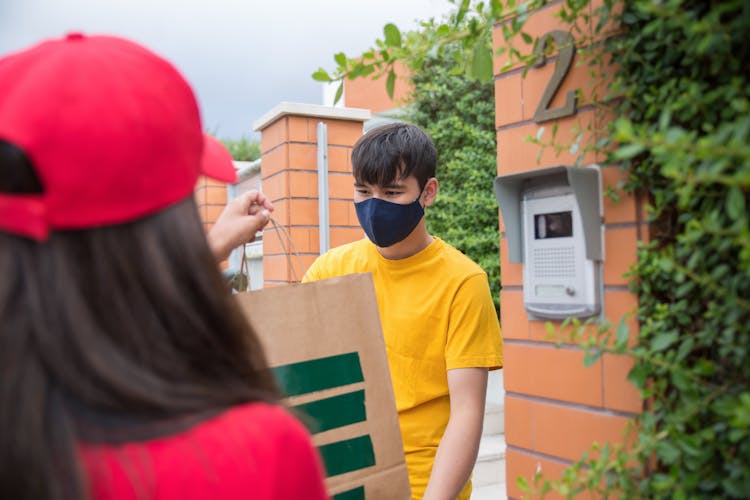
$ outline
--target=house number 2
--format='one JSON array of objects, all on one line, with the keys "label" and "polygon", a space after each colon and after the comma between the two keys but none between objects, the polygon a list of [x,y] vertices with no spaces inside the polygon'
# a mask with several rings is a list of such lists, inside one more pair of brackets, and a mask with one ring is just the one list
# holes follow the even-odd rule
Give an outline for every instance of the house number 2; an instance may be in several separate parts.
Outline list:
[{"label": "house number 2", "polygon": [[577,96],[575,90],[568,92],[565,104],[559,108],[549,109],[550,104],[558,91],[565,77],[569,71],[576,51],[573,38],[570,33],[560,30],[555,30],[544,34],[533,53],[541,58],[533,67],[543,67],[547,62],[545,51],[548,41],[553,38],[557,45],[558,51],[553,74],[546,87],[533,118],[534,122],[539,123],[574,115],[577,113]]}]

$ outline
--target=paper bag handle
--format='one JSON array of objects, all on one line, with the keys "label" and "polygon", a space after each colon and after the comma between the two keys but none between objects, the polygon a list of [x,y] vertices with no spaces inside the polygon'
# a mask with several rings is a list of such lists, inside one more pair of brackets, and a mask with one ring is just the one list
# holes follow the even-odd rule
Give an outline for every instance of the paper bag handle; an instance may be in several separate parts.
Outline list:
[{"label": "paper bag handle", "polygon": [[[291,257],[292,252],[297,260],[298,264],[301,264],[301,259],[294,243],[290,235],[284,226],[279,225],[272,217],[268,217],[274,228],[282,248],[285,252],[288,265],[291,270],[294,282],[299,284],[300,280],[295,269]],[[244,276],[247,269],[246,244],[243,244],[243,249],[240,270],[240,276]],[[248,291],[250,284],[249,275],[245,280],[245,291]],[[288,243],[285,248],[284,242],[282,238],[282,233]]]}]

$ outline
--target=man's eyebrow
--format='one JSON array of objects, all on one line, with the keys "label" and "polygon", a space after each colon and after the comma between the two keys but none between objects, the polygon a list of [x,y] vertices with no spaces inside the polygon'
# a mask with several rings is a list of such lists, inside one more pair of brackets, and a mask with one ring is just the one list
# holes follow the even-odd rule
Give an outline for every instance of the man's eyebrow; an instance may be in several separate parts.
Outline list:
[{"label": "man's eyebrow", "polygon": [[[397,182],[393,182],[382,186],[378,186],[382,189],[406,189],[406,184]],[[369,184],[360,183],[362,182],[356,182],[355,180],[354,187],[363,188],[367,188]]]}]

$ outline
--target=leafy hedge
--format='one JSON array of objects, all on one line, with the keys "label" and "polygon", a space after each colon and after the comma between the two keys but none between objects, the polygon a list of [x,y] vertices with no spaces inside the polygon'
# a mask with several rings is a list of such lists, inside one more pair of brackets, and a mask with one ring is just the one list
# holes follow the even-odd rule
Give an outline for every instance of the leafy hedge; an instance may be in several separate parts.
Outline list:
[{"label": "leafy hedge", "polygon": [[[745,0],[714,2],[679,0],[656,2],[649,0],[607,1],[597,14],[602,21],[616,16],[623,34],[609,40],[605,50],[611,53],[617,70],[613,90],[616,120],[599,146],[612,147],[610,161],[619,163],[631,173],[627,189],[647,193],[649,203],[650,242],[640,246],[631,284],[639,296],[638,316],[640,329],[636,347],[629,349],[622,333],[612,345],[610,333],[594,344],[594,359],[607,350],[633,355],[636,363],[629,377],[645,398],[648,408],[636,420],[637,440],[628,448],[604,446],[596,458],[585,457],[569,469],[561,482],[545,482],[538,493],[554,489],[571,497],[584,490],[630,498],[748,498],[750,494],[750,227],[747,207],[750,200],[750,6]],[[586,15],[589,1],[566,2],[562,17],[570,23]]]},{"label": "leafy hedge", "polygon": [[221,139],[222,143],[229,151],[234,161],[253,161],[261,157],[260,148],[260,144],[258,140],[251,139],[243,135],[240,139]]},{"label": "leafy hedge", "polygon": [[640,298],[639,319],[641,325],[639,343],[634,352],[638,362],[630,377],[650,401],[649,411],[640,420],[643,461],[653,453],[657,464],[634,490],[645,497],[678,497],[747,498],[750,493],[750,233],[747,207],[750,195],[750,4],[743,0],[715,2],[674,0],[666,2],[625,2],[621,20],[627,34],[613,42],[621,93],[625,98],[619,110],[623,119],[614,125],[614,137],[622,144],[616,158],[628,160],[634,179],[630,189],[646,189],[651,199],[652,242],[640,249],[634,284]]}]

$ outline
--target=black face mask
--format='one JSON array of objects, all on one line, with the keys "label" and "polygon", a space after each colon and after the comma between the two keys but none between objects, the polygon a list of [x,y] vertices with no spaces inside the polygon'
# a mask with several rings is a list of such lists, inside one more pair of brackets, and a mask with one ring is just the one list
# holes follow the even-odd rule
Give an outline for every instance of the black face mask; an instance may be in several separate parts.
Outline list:
[{"label": "black face mask", "polygon": [[375,198],[370,198],[361,202],[355,203],[355,208],[359,222],[369,239],[379,247],[388,247],[405,239],[416,227],[424,215],[424,210],[419,201],[422,192],[413,203],[405,204],[399,204]]}]

